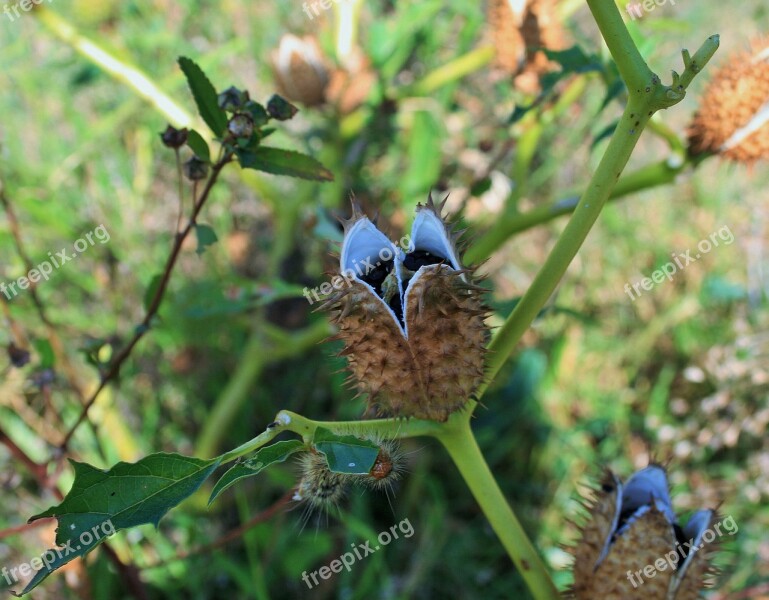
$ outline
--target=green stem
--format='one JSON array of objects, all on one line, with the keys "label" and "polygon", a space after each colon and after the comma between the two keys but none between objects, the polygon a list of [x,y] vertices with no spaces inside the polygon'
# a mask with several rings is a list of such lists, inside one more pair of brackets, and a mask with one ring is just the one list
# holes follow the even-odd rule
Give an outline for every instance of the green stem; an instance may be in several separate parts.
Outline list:
[{"label": "green stem", "polygon": [[274,421],[264,432],[233,450],[221,455],[222,464],[250,454],[268,443],[282,432],[289,431],[301,436],[306,443],[311,443],[317,427],[323,427],[337,434],[354,434],[358,436],[371,436],[384,439],[399,439],[423,436],[437,437],[440,432],[447,428],[456,427],[456,423],[469,419],[470,411],[461,411],[452,415],[446,423],[415,419],[377,419],[362,421],[341,421],[335,422],[315,421],[288,410],[282,410],[276,416]]},{"label": "green stem", "polygon": [[632,39],[613,0],[586,0],[606,44],[631,95],[642,92],[646,87],[651,85],[652,80],[655,76],[644,60]]},{"label": "green stem", "polygon": [[674,73],[674,87],[662,85],[658,77],[651,73],[635,47],[614,3],[607,0],[588,0],[588,4],[628,87],[629,99],[621,118],[606,150],[571,218],[531,285],[490,344],[487,378],[475,395],[479,399],[500,370],[518,342],[550,297],[583,243],[614,188],[644,128],[656,110],[672,106],[684,97],[686,85],[691,82],[694,73],[699,72],[718,47],[718,36],[711,36],[691,59],[684,50],[685,73],[680,77]]},{"label": "green stem", "polygon": [[[647,103],[632,95],[621,118],[616,131],[585,192],[574,210],[574,214],[559,238],[533,282],[495,337],[490,346],[487,382],[493,380],[519,340],[548,300],[590,231],[628,160],[649,117]],[[480,397],[485,390],[485,383],[476,395]]]},{"label": "green stem", "polygon": [[469,421],[465,420],[462,426],[453,428],[445,428],[437,437],[445,447],[497,535],[528,586],[535,599],[540,600],[553,600],[561,597],[549,575],[547,568],[527,536],[516,516],[508,504],[490,470],[480,450],[470,427]]},{"label": "green stem", "polygon": [[[476,264],[484,261],[511,237],[516,234],[564,215],[572,213],[578,204],[578,197],[567,197],[546,205],[537,207],[524,213],[501,219],[485,233],[477,239],[465,254],[465,260],[470,264]],[[690,166],[697,166],[686,156],[682,156],[680,162],[670,161],[676,155],[672,155],[666,159],[643,167],[622,177],[609,195],[609,201],[621,199],[633,193],[673,182],[677,176]]]}]

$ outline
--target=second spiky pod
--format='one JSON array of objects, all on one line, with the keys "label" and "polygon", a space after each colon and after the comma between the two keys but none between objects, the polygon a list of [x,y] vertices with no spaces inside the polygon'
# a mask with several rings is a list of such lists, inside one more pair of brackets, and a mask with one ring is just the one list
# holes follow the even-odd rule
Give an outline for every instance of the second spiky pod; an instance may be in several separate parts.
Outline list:
[{"label": "second spiky pod", "polygon": [[484,377],[484,356],[488,333],[484,320],[487,312],[481,300],[482,289],[474,284],[472,271],[461,267],[455,246],[456,237],[441,216],[441,209],[429,197],[426,205],[418,204],[410,236],[404,236],[399,246],[392,242],[354,205],[352,218],[344,222],[345,233],[340,260],[340,278],[335,278],[337,290],[325,305],[332,308],[352,374],[351,378],[378,414],[445,421],[449,415],[464,406]]}]

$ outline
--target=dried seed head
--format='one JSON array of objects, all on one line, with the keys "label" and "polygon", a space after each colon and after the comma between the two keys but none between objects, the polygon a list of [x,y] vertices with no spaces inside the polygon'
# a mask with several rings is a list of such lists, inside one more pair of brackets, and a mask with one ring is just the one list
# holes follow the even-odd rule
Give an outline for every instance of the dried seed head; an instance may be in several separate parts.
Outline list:
[{"label": "dried seed head", "polygon": [[168,125],[166,130],[160,134],[162,142],[166,147],[177,149],[181,147],[186,143],[188,135],[188,130],[185,128],[177,129],[170,125]]},{"label": "dried seed head", "polygon": [[[676,600],[695,598],[706,585],[706,576],[710,573],[709,560],[710,548],[694,549],[703,544],[703,534],[714,522],[714,510],[704,510],[696,512],[684,527],[679,526],[671,504],[666,473],[659,465],[652,465],[637,472],[624,484],[611,472],[606,473],[595,496],[588,504],[589,519],[582,528],[582,537],[574,549],[574,581],[572,593],[579,600],[595,599],[620,600],[637,597],[640,590],[645,598],[661,598]],[[654,575],[649,577],[649,566],[654,569]]]},{"label": "dried seed head", "polygon": [[186,178],[192,181],[199,181],[205,179],[208,175],[208,163],[196,156],[193,156],[183,164],[183,171]]},{"label": "dried seed head", "polygon": [[735,161],[751,163],[759,159],[769,159],[769,38],[752,42],[752,51],[731,56],[725,65],[716,71],[702,96],[702,102],[688,129],[690,151],[693,155],[704,153],[716,153]]},{"label": "dried seed head", "polygon": [[333,70],[330,76],[329,83],[325,91],[325,97],[330,104],[334,105],[339,113],[345,115],[351,113],[365,101],[377,81],[377,74],[372,68],[368,59],[362,52],[354,51],[345,61],[344,68],[338,68]]},{"label": "dried seed head", "polygon": [[539,77],[545,73],[553,70],[555,66],[540,49],[544,48],[556,50],[566,47],[566,35],[558,19],[555,0],[490,0],[488,7],[488,20],[491,36],[496,53],[495,62],[498,67],[515,77],[515,86],[528,94],[539,92]]},{"label": "dried seed head", "polygon": [[481,290],[471,282],[473,272],[461,267],[455,246],[456,237],[446,225],[431,198],[426,205],[418,205],[411,235],[403,237],[400,248],[393,243],[355,206],[352,218],[344,222],[345,232],[339,270],[347,284],[324,305],[333,307],[340,337],[344,342],[352,377],[361,392],[368,394],[370,404],[381,414],[414,417],[442,421],[465,404],[484,376],[484,358],[487,329],[484,322],[486,311],[480,299]]},{"label": "dried seed head", "polygon": [[278,49],[271,53],[271,61],[274,76],[281,95],[289,100],[302,103],[307,106],[314,106],[323,103],[325,98],[325,90],[329,80],[327,61],[316,39],[312,36],[307,36],[300,38],[290,34],[286,34],[281,37]]}]

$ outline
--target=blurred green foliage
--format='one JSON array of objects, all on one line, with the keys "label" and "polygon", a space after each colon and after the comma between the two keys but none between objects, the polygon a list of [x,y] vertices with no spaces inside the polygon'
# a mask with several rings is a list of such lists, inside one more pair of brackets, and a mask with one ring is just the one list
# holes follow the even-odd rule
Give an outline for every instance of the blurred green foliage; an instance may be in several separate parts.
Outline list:
[{"label": "blurred green foliage", "polygon": [[[451,191],[450,205],[476,237],[499,221],[580,192],[605,145],[602,135],[618,116],[617,90],[606,55],[595,50],[601,69],[555,83],[554,96],[510,122],[517,108],[534,102],[481,62],[470,73],[418,94],[431,72],[475,50],[488,32],[483,6],[458,0],[363,4],[357,37],[374,75],[362,106],[344,116],[329,106],[306,108],[272,135],[270,144],[316,156],[336,177],[331,184],[229,172],[215,189],[200,221],[219,239],[198,257],[193,242],[181,258],[159,317],[121,371],[120,385],[104,393],[70,447],[74,456],[103,468],[161,450],[209,457],[255,436],[282,407],[319,419],[357,419],[364,406],[345,385],[337,342],[318,344],[330,331],[301,294],[325,281],[350,192],[398,233],[431,187]],[[576,538],[577,490],[603,465],[626,475],[652,458],[669,462],[675,503],[683,513],[719,504],[741,527],[721,556],[723,594],[751,587],[769,580],[769,445],[765,431],[769,407],[766,171],[712,159],[663,187],[651,187],[608,206],[555,297],[484,400],[473,424],[490,467],[563,587],[569,582],[566,556],[560,545]],[[76,370],[89,386],[143,317],[143,296],[168,256],[178,211],[176,163],[157,138],[169,119],[53,33],[36,14],[0,19],[0,176],[18,217],[26,249],[35,264],[103,223],[112,237],[59,270],[37,290]],[[146,525],[109,541],[122,562],[136,566],[150,598],[525,598],[527,591],[447,456],[434,443],[405,443],[409,471],[393,498],[353,494],[336,514],[313,516],[303,529],[300,510],[276,510],[257,518],[296,483],[291,460],[239,485],[206,510],[207,488],[167,516],[156,531]],[[46,7],[121,61],[135,65],[190,114],[195,110],[176,60],[193,56],[220,91],[233,84],[263,103],[277,90],[268,57],[284,32],[315,32],[328,56],[335,57],[335,8],[310,21],[298,3],[79,1]],[[53,353],[29,293],[9,301],[0,346],[12,342],[14,323],[31,341],[32,362],[19,369],[0,358],[0,421],[3,430],[32,459],[43,464],[81,408]],[[723,35],[717,62],[769,27],[766,5],[752,1],[736,5],[668,4],[628,25],[653,68],[674,63],[681,48],[717,31]],[[0,567],[27,562],[53,541],[53,526],[4,535],[58,500],[0,445]],[[531,280],[563,223],[554,220],[507,241],[486,263],[496,324]],[[125,582],[102,551],[35,591],[34,598],[128,598]],[[407,517],[416,531],[310,591],[300,577]],[[622,290],[726,224],[736,238],[633,301]],[[586,8],[566,2],[562,10],[572,40],[585,49],[600,48]],[[0,218],[0,282],[24,275],[7,219]],[[673,154],[663,139],[647,131],[631,162],[630,171]],[[680,137],[705,85],[696,80],[687,99],[661,118]],[[58,489],[68,491],[73,473],[63,464]],[[216,542],[246,524],[240,535]],[[44,382],[52,366],[57,380]]]}]

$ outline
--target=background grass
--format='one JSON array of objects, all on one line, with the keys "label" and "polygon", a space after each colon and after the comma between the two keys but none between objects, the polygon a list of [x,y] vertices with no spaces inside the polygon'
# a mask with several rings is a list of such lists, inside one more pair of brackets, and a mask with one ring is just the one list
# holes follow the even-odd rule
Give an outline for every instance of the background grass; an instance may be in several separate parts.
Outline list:
[{"label": "background grass", "polygon": [[[350,419],[361,415],[364,403],[345,387],[335,343],[323,343],[324,319],[295,290],[323,283],[350,191],[396,235],[431,187],[451,191],[450,205],[478,235],[498,219],[500,210],[526,210],[581,190],[607,141],[592,142],[620,113],[616,101],[601,109],[607,86],[596,76],[586,76],[586,91],[557,116],[537,114],[543,133],[524,181],[510,181],[528,121],[505,125],[515,106],[530,101],[487,66],[426,96],[407,93],[408,85],[489,39],[483,5],[425,0],[415,3],[367,2],[361,11],[360,43],[377,77],[366,103],[351,119],[325,108],[305,110],[274,135],[275,144],[318,156],[337,176],[331,185],[228,172],[203,213],[221,240],[198,258],[193,245],[183,255],[157,323],[122,370],[120,384],[103,393],[92,412],[93,430],[82,426],[72,445],[73,456],[100,467],[159,451],[204,454],[233,447],[259,433],[281,407],[315,418]],[[769,326],[767,266],[767,174],[763,163],[750,168],[712,159],[668,185],[632,195],[607,207],[551,303],[485,398],[474,422],[480,444],[506,495],[563,585],[568,583],[567,555],[559,546],[574,539],[580,511],[574,495],[603,465],[626,476],[652,459],[669,461],[674,500],[681,514],[712,505],[739,524],[739,535],[725,540],[718,599],[769,582],[769,441]],[[103,223],[112,236],[54,274],[38,291],[81,377],[93,385],[98,375],[86,358],[106,361],[142,318],[145,289],[168,255],[178,205],[174,156],[158,142],[167,118],[50,33],[34,13],[12,21],[0,15],[0,172],[19,219],[27,251],[37,263]],[[278,501],[295,483],[295,466],[281,465],[225,494],[207,511],[203,492],[166,516],[157,532],[147,526],[121,534],[110,541],[123,562],[137,566],[150,598],[525,598],[527,591],[444,451],[428,440],[404,443],[409,472],[392,498],[353,494],[337,512],[302,525],[301,510],[280,510],[227,543],[216,542]],[[175,59],[184,54],[200,63],[220,90],[234,83],[262,102],[276,90],[268,56],[284,32],[314,32],[333,56],[333,10],[309,21],[297,0],[270,3],[77,0],[48,7],[119,59],[137,66],[190,113],[194,108]],[[0,424],[32,459],[45,463],[57,441],[80,409],[57,364],[47,364],[46,335],[27,293],[9,302],[0,341],[7,346],[15,322],[33,342],[31,364],[19,370],[0,358]],[[756,0],[730,5],[681,1],[660,6],[631,25],[652,68],[663,75],[680,65],[680,47],[696,48],[711,32],[722,34],[716,64],[769,26],[766,6]],[[531,281],[563,225],[563,218],[514,237],[485,263],[497,325]],[[131,596],[102,551],[74,565],[33,593],[34,598],[119,598]],[[57,501],[0,445],[0,531],[16,526]],[[407,517],[415,531],[310,592],[301,580],[303,570],[313,570]],[[622,289],[725,226],[734,234],[734,243],[720,246],[633,302]],[[0,567],[26,562],[53,541],[51,523],[0,538]],[[586,52],[602,54],[587,8],[573,3],[565,26]],[[0,282],[24,275],[6,219],[0,219]],[[707,76],[697,79],[685,101],[660,116],[681,137]],[[647,132],[631,162],[631,169],[661,159],[669,150]],[[506,204],[505,183],[526,188],[516,207]],[[511,137],[513,149],[492,166],[491,160]],[[68,490],[72,470],[62,465],[60,489]],[[50,366],[59,375],[53,383],[40,385]],[[277,346],[291,349],[287,358],[275,357]],[[310,331],[300,343],[283,339]],[[213,413],[229,415],[210,426]]]}]

